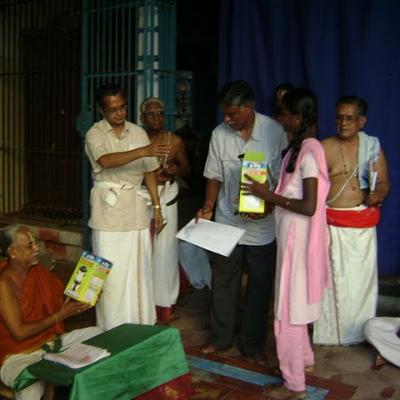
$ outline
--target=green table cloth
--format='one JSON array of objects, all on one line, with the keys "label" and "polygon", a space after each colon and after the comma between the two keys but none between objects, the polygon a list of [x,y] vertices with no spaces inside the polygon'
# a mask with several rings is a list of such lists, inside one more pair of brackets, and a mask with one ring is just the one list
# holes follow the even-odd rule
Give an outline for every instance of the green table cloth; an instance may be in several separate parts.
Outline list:
[{"label": "green table cloth", "polygon": [[79,369],[72,369],[57,363],[43,360],[28,367],[18,376],[14,389],[19,390],[39,380],[59,385],[72,386],[70,393],[70,400],[117,399],[131,399],[154,388],[189,372],[188,367],[178,329],[167,327],[127,324],[123,324],[88,340],[84,343],[105,348],[111,352],[110,356],[95,363]]}]

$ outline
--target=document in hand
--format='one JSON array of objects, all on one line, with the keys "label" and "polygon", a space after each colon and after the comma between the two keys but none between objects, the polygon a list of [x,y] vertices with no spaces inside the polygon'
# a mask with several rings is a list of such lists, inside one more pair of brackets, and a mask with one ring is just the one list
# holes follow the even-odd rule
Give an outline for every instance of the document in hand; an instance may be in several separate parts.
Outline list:
[{"label": "document in hand", "polygon": [[376,184],[378,176],[378,174],[376,170],[375,169],[374,165],[371,160],[369,163],[368,173],[369,187],[370,192],[374,192],[376,188]]},{"label": "document in hand", "polygon": [[188,242],[203,248],[227,257],[229,256],[240,239],[245,232],[245,230],[228,225],[218,223],[203,219],[199,219],[197,224],[194,218],[189,223],[178,232],[176,236],[177,238]]},{"label": "document in hand", "polygon": [[73,345],[65,351],[58,353],[46,353],[43,357],[44,359],[65,365],[71,368],[80,368],[93,363],[110,355],[108,350],[94,346],[82,343],[78,343]]}]

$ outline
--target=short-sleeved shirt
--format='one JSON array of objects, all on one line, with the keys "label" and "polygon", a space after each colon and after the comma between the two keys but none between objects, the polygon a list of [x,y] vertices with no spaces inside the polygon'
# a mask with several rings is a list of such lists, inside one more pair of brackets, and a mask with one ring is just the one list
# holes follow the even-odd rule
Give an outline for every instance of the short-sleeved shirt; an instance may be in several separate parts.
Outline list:
[{"label": "short-sleeved shirt", "polygon": [[237,214],[240,184],[241,160],[238,156],[243,154],[247,151],[263,152],[272,178],[276,183],[278,179],[282,152],[287,146],[287,137],[281,125],[271,118],[255,112],[255,121],[250,139],[246,142],[241,136],[240,132],[234,130],[224,123],[217,126],[212,133],[208,156],[205,167],[204,176],[209,179],[216,179],[222,183],[218,197],[215,215],[215,221],[245,229],[246,233],[242,237],[239,243],[247,245],[262,245],[271,243],[275,238],[275,230],[274,219],[272,215],[259,220],[248,220]]},{"label": "short-sleeved shirt", "polygon": [[[91,216],[88,225],[93,229],[109,231],[123,231],[144,229],[148,226],[149,220],[147,215],[146,202],[142,197],[138,196],[135,188],[140,188],[145,173],[157,169],[159,165],[156,157],[144,157],[119,167],[103,169],[97,160],[103,156],[110,153],[123,152],[146,146],[151,143],[146,133],[142,128],[127,121],[125,123],[125,128],[121,137],[117,137],[109,123],[104,119],[92,125],[86,135],[85,142],[85,150],[91,164],[94,183],[90,196],[91,210]],[[122,185],[131,189],[125,190],[118,190],[119,196],[117,203],[112,207],[105,201],[106,193],[116,185]],[[96,182],[102,182],[102,187],[96,186]],[[110,184],[110,188],[104,187]]]}]

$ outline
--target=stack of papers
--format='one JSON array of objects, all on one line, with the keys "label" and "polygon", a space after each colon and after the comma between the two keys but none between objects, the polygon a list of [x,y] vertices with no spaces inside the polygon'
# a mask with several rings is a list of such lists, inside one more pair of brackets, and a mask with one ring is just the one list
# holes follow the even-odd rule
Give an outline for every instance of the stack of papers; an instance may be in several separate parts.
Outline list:
[{"label": "stack of papers", "polygon": [[111,354],[108,350],[98,347],[82,343],[78,343],[73,345],[65,351],[58,353],[46,353],[43,358],[50,361],[65,365],[71,368],[80,368],[86,366],[95,362],[101,359],[108,357]]}]

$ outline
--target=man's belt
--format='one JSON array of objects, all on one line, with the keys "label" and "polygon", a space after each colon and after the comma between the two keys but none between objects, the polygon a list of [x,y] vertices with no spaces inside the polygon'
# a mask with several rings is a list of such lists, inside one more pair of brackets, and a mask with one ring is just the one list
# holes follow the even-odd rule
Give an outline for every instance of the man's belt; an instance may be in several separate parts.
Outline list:
[{"label": "man's belt", "polygon": [[178,201],[179,193],[177,196],[168,202],[167,201],[166,206],[170,206],[174,204]]},{"label": "man's belt", "polygon": [[166,184],[168,182],[171,186],[174,182],[175,184],[175,179],[173,176],[171,179],[164,182],[158,183],[158,185],[162,186]]},{"label": "man's belt", "polygon": [[95,187],[108,190],[102,194],[103,201],[107,203],[111,207],[115,207],[119,200],[120,195],[121,191],[134,190],[138,187],[130,184],[118,183],[103,181],[93,181],[94,188]]},{"label": "man's belt", "polygon": [[[172,199],[165,203],[166,206],[170,206],[174,204],[178,201],[179,191],[178,189],[176,196]],[[163,186],[164,185],[169,184],[169,186],[172,186],[175,182],[175,177],[173,177],[168,181],[164,182]],[[162,193],[165,189],[164,187],[161,192]],[[160,193],[159,194],[160,196]]]},{"label": "man's belt", "polygon": [[370,207],[360,210],[351,210],[341,209],[327,208],[327,221],[329,225],[340,227],[365,228],[373,227],[377,225],[380,219],[381,212],[379,207]]},{"label": "man's belt", "polygon": [[119,183],[104,181],[93,181],[93,186],[104,189],[109,189],[130,190],[137,188],[137,186],[131,185],[133,184],[123,183]]}]

